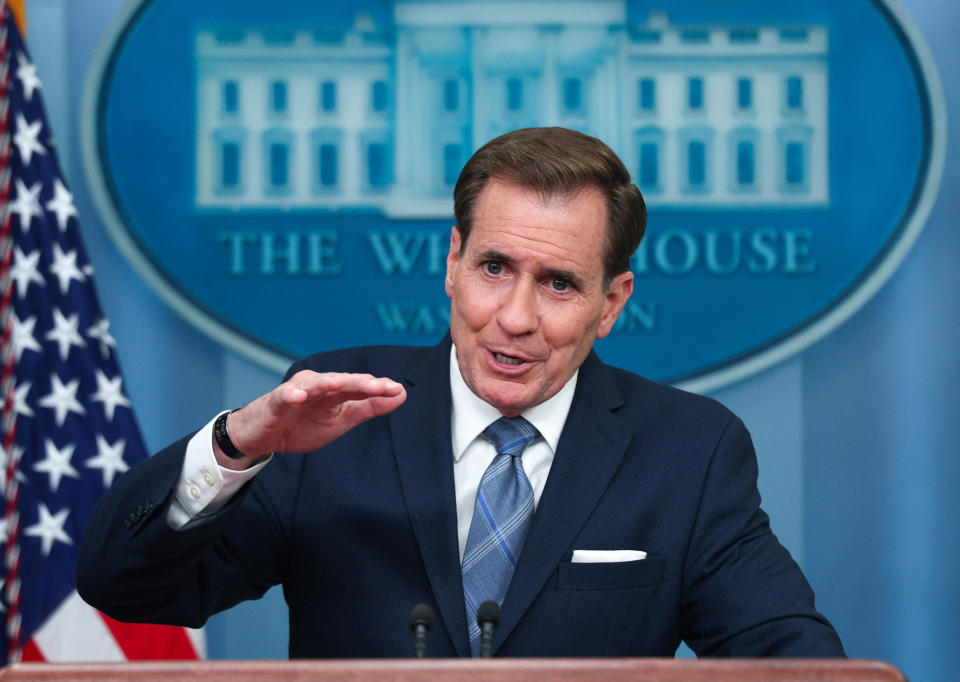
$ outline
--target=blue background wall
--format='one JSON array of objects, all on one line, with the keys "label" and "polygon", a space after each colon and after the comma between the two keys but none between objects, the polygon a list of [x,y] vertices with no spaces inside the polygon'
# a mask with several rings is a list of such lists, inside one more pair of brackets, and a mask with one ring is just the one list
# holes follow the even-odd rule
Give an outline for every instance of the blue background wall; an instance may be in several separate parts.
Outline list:
[{"label": "blue background wall", "polygon": [[[960,404],[960,229],[960,147],[948,131],[947,160],[940,195],[923,233],[898,271],[871,301],[836,331],[796,357],[714,395],[742,415],[757,441],[761,468],[761,491],[777,533],[800,561],[817,593],[819,607],[837,625],[850,656],[891,660],[915,680],[954,680],[960,665],[956,642],[960,640],[960,511],[960,422],[955,413]],[[163,304],[119,254],[92,206],[83,172],[78,127],[84,78],[100,39],[122,4],[121,0],[28,0],[28,41],[44,85],[44,93],[67,179],[74,193],[103,304],[118,344],[127,386],[149,448],[155,450],[206,421],[216,410],[241,404],[274,385],[278,378],[203,336]],[[261,600],[212,618],[207,630],[211,657],[284,657],[286,641],[285,611],[277,589]],[[940,71],[947,105],[949,132],[960,126],[960,6],[953,0],[902,0],[929,44]]]}]

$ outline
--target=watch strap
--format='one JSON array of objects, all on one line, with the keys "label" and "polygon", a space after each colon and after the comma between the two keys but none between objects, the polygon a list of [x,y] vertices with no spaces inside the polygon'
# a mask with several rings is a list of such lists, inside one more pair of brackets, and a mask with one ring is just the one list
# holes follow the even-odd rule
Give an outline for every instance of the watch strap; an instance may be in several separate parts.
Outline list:
[{"label": "watch strap", "polygon": [[226,456],[232,459],[241,459],[246,457],[247,455],[238,450],[232,442],[230,438],[227,426],[227,420],[229,416],[234,410],[230,410],[218,416],[214,422],[213,428],[214,438],[217,444]]}]

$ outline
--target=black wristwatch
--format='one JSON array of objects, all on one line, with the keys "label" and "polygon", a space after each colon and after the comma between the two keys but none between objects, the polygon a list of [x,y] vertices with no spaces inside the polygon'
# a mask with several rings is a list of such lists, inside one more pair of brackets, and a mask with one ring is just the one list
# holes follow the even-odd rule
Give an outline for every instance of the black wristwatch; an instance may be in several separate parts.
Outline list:
[{"label": "black wristwatch", "polygon": [[247,455],[239,451],[232,442],[230,438],[227,426],[227,420],[230,414],[237,410],[230,410],[218,416],[214,423],[213,428],[214,438],[217,444],[226,456],[232,459],[241,459],[247,457]]}]

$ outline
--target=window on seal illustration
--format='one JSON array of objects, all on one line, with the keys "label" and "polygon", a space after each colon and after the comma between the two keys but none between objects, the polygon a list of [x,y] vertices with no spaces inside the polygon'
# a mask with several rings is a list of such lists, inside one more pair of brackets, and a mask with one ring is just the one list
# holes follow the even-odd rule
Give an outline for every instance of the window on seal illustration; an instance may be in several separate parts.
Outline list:
[{"label": "window on seal illustration", "polygon": [[796,125],[783,127],[777,132],[778,144],[778,152],[780,167],[779,174],[779,188],[782,193],[793,195],[810,193],[810,174],[812,129],[807,126]]},{"label": "window on seal illustration", "polygon": [[645,77],[638,80],[638,98],[639,108],[641,112],[648,113],[653,112],[656,108],[656,85],[654,78]]},{"label": "window on seal illustration", "polygon": [[661,168],[663,161],[663,148],[665,136],[662,130],[654,126],[647,126],[635,132],[635,147],[638,153],[636,178],[640,189],[645,193],[659,193],[663,191],[663,174]]},{"label": "window on seal illustration", "polygon": [[288,101],[287,84],[283,81],[272,81],[270,88],[270,107],[272,112],[277,113],[283,113],[287,111]]},{"label": "window on seal illustration", "polygon": [[282,142],[274,142],[269,145],[269,184],[272,189],[285,188],[289,182],[289,166],[290,146]]},{"label": "window on seal illustration", "polygon": [[371,108],[376,112],[385,112],[388,107],[388,85],[386,81],[378,80],[371,83]]},{"label": "window on seal illustration", "polygon": [[753,83],[750,78],[742,77],[737,79],[737,108],[742,111],[753,109]]},{"label": "window on seal illustration", "polygon": [[582,79],[574,77],[568,77],[563,80],[562,91],[562,104],[565,112],[577,114],[581,112],[582,108]]},{"label": "window on seal illustration", "polygon": [[800,142],[795,141],[793,142],[787,142],[785,146],[785,181],[788,186],[794,187],[803,185],[805,181],[805,146]]},{"label": "window on seal illustration", "polygon": [[282,195],[287,194],[291,191],[293,183],[291,178],[293,147],[293,136],[291,132],[285,129],[274,128],[263,134],[264,150],[265,174],[265,193],[273,195]]},{"label": "window on seal illustration", "polygon": [[221,195],[238,195],[243,193],[243,168],[244,148],[243,144],[244,130],[236,125],[215,130],[213,137],[215,156],[213,169],[215,181],[214,191]]},{"label": "window on seal illustration", "polygon": [[700,140],[693,140],[687,143],[687,180],[688,184],[691,188],[700,189],[705,185],[706,179],[706,143]]},{"label": "window on seal illustration", "polygon": [[709,31],[705,29],[693,28],[680,31],[680,38],[683,43],[697,43],[704,44],[709,42],[710,38]]},{"label": "window on seal illustration", "polygon": [[226,141],[222,143],[220,148],[221,152],[221,186],[225,189],[235,189],[239,186],[240,176],[240,146],[238,142],[234,141]]},{"label": "window on seal illustration", "polygon": [[711,163],[713,130],[705,126],[692,126],[681,130],[678,136],[680,155],[681,179],[682,192],[694,194],[706,194],[712,191]]},{"label": "window on seal illustration", "polygon": [[460,107],[459,103],[460,95],[459,80],[451,78],[443,81],[442,90],[443,110],[447,112],[454,112],[458,111]]},{"label": "window on seal illustration", "polygon": [[508,111],[517,112],[523,110],[523,81],[519,78],[513,77],[506,80],[506,107]]},{"label": "window on seal illustration", "polygon": [[320,108],[322,112],[329,113],[336,111],[337,105],[337,85],[335,81],[326,80],[322,82],[320,88]]},{"label": "window on seal illustration", "polygon": [[443,145],[443,170],[444,184],[449,187],[453,187],[456,183],[464,162],[463,157],[463,149],[460,144],[452,143]]},{"label": "window on seal illustration", "polygon": [[338,168],[337,160],[338,154],[337,145],[330,143],[320,144],[318,151],[318,165],[319,169],[318,176],[320,186],[324,188],[333,188],[337,186]]},{"label": "window on seal illustration", "polygon": [[736,176],[738,185],[743,186],[752,186],[755,182],[755,146],[753,141],[749,140],[742,140],[737,143],[736,150]]},{"label": "window on seal illustration", "polygon": [[239,112],[239,86],[237,82],[233,80],[228,80],[223,83],[222,92],[222,103],[223,113],[232,114]]},{"label": "window on seal illustration", "polygon": [[310,135],[312,154],[312,187],[315,194],[331,193],[337,190],[340,179],[339,159],[340,155],[341,133],[339,129],[331,127],[324,127],[312,131]]},{"label": "window on seal illustration", "polygon": [[736,28],[729,31],[729,39],[731,43],[739,44],[756,43],[759,41],[759,33],[757,29],[745,28]]},{"label": "window on seal illustration", "polygon": [[388,174],[387,171],[387,153],[384,143],[373,143],[368,146],[367,150],[368,172],[368,181],[371,187],[376,188],[386,187]]},{"label": "window on seal illustration", "polygon": [[700,77],[693,77],[688,79],[688,91],[687,104],[689,109],[693,111],[699,111],[703,109],[704,103],[704,80]]},{"label": "window on seal illustration", "polygon": [[392,171],[392,148],[388,139],[388,134],[382,131],[373,131],[365,134],[361,137],[362,158],[365,168],[363,177],[366,191],[374,193],[380,193],[388,189],[393,180]]},{"label": "window on seal illustration", "polygon": [[640,178],[641,186],[648,190],[658,187],[659,181],[659,145],[653,142],[643,142],[640,147]]},{"label": "window on seal illustration", "polygon": [[799,111],[803,109],[804,104],[803,100],[804,96],[803,80],[801,76],[797,75],[787,76],[785,83],[785,105],[788,110],[793,111]]},{"label": "window on seal illustration", "polygon": [[320,167],[320,187],[337,187],[337,144],[321,144],[319,157]]},{"label": "window on seal illustration", "polygon": [[730,179],[729,186],[731,191],[735,193],[751,192],[759,189],[759,180],[760,176],[758,170],[760,141],[761,137],[759,131],[751,126],[744,126],[736,129],[730,133],[729,140],[727,170]]}]

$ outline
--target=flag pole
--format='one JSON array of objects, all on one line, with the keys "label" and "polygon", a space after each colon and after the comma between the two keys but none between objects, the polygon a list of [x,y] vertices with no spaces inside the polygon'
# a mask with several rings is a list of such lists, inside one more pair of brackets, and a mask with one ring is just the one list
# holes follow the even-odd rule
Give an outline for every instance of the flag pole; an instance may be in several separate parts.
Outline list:
[{"label": "flag pole", "polygon": [[4,591],[6,606],[5,627],[8,641],[7,662],[19,662],[22,652],[21,645],[19,519],[18,506],[19,490],[17,474],[21,450],[15,446],[16,426],[16,412],[14,408],[14,399],[16,392],[14,368],[15,356],[11,342],[13,282],[10,273],[13,253],[12,216],[9,207],[11,190],[9,104],[10,65],[7,20],[8,9],[6,0],[0,0],[0,217],[0,292],[0,326],[2,333],[0,340],[0,356],[3,364],[0,379],[4,397],[0,424],[3,430],[2,448],[6,456],[6,467],[2,476],[5,505],[3,522],[7,537],[4,547],[4,561],[6,572]]}]

